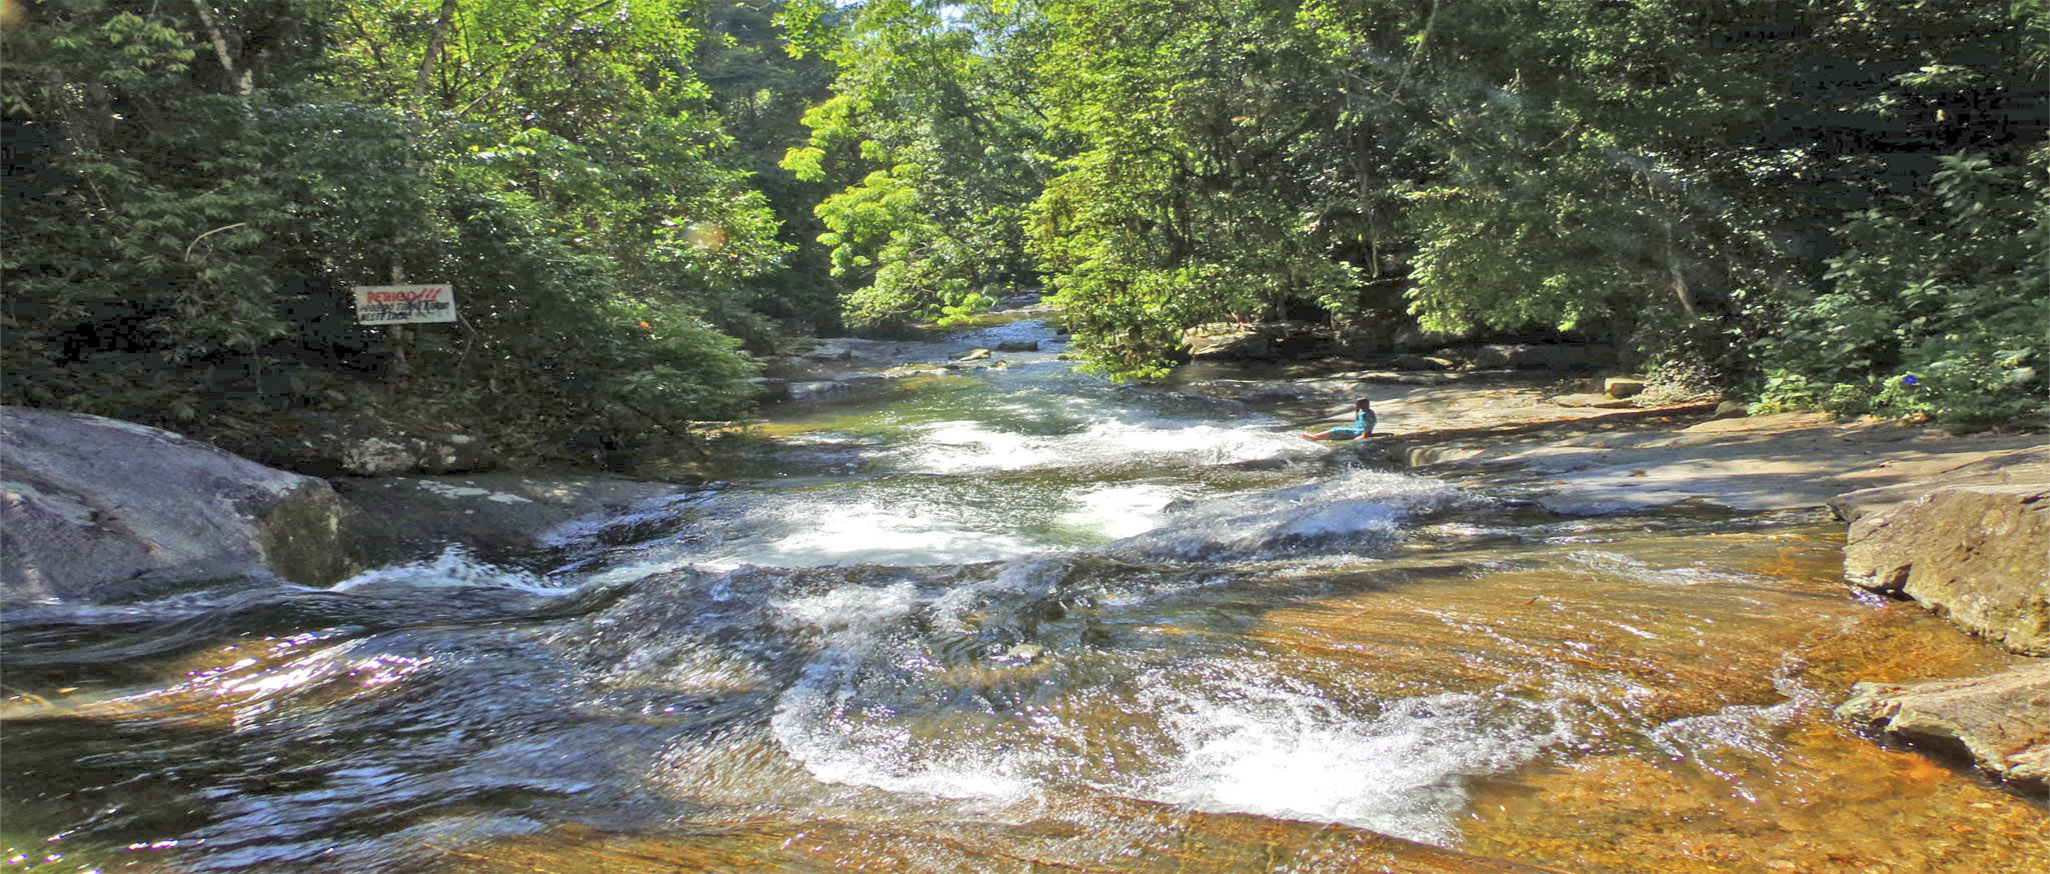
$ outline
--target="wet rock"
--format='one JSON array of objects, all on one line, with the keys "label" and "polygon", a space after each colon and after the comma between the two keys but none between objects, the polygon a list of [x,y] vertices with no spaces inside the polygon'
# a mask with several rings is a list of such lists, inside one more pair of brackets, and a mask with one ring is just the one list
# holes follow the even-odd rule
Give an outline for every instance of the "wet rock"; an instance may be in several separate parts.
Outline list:
[{"label": "wet rock", "polygon": [[756,377],[746,381],[754,389],[756,396],[762,400],[771,402],[791,400],[791,384],[788,380],[770,377]]},{"label": "wet rock", "polygon": [[888,379],[899,379],[911,377],[943,375],[948,372],[950,365],[945,363],[917,363],[898,366],[890,369],[883,374]]},{"label": "wet rock", "polygon": [[332,489],[320,480],[267,467],[167,431],[100,417],[23,408],[0,408],[0,439],[7,461],[0,483],[0,602],[55,601],[88,603],[142,596],[185,583],[238,576],[277,577],[312,586],[340,580],[349,571],[338,534],[341,508]]},{"label": "wet rock", "polygon": [[996,352],[1035,352],[1040,350],[1040,341],[1032,341],[1007,341],[999,343]]},{"label": "wet rock", "polygon": [[1047,651],[1046,647],[1040,645],[1027,643],[1014,646],[1000,655],[996,656],[995,660],[1003,662],[1026,664],[1032,663],[1041,659]]},{"label": "wet rock", "polygon": [[803,358],[814,361],[848,361],[853,359],[855,355],[854,349],[848,344],[830,341],[823,341],[802,353]]},{"label": "wet rock", "polygon": [[1840,717],[1857,721],[1901,741],[1945,752],[1964,753],[1988,773],[2040,794],[2050,785],[2050,662],[2040,662],[1986,677],[1937,681],[1908,685],[1861,683],[1836,711]]},{"label": "wet rock", "polygon": [[435,474],[491,470],[503,465],[504,459],[487,441],[475,435],[404,427],[372,412],[302,410],[267,418],[261,423],[224,420],[209,439],[223,448],[260,464],[318,477]]},{"label": "wet rock", "polygon": [[1037,306],[1043,301],[1044,295],[1038,292],[1028,292],[1006,297],[1000,300],[994,309],[999,310],[1009,310],[1022,309]]},{"label": "wet rock", "polygon": [[972,350],[959,358],[958,361],[975,361],[988,359],[992,357],[992,350],[985,348],[978,348]]},{"label": "wet rock", "polygon": [[851,387],[839,381],[827,380],[816,380],[791,383],[789,387],[789,399],[795,401],[812,400],[847,393]]},{"label": "wet rock", "polygon": [[487,562],[514,563],[552,548],[550,533],[580,521],[595,532],[619,514],[647,503],[690,493],[684,486],[607,477],[558,477],[518,474],[471,475],[338,480],[337,490],[348,511],[341,530],[349,554],[364,565],[374,566],[430,558],[449,546],[457,546]]},{"label": "wet rock", "polygon": [[350,442],[341,447],[340,464],[345,472],[359,476],[382,476],[414,472],[417,460],[410,447],[378,436]]},{"label": "wet rock", "polygon": [[2050,480],[2027,483],[1940,487],[1917,499],[1861,516],[1850,528],[1844,552],[1846,579],[1867,589],[1910,598],[1970,631],[2018,653],[2050,657]]}]

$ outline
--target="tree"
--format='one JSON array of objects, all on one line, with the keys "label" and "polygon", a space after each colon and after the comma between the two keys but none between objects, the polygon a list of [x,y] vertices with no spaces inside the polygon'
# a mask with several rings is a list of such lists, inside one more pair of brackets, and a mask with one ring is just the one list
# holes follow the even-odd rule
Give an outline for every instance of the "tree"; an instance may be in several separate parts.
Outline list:
[{"label": "tree", "polygon": [[889,328],[921,320],[961,318],[990,306],[995,295],[1036,283],[1030,259],[1025,253],[1022,220],[1049,167],[1048,142],[1029,59],[1048,36],[1048,24],[1034,4],[1022,2],[953,4],[907,0],[883,0],[863,6],[831,53],[840,70],[833,96],[804,115],[812,133],[806,146],[791,150],[783,165],[805,180],[847,180],[847,185],[821,202],[816,213],[829,230],[819,239],[832,250],[832,272],[849,288],[845,312],[852,323]]},{"label": "tree", "polygon": [[2007,421],[2041,407],[2045,356],[2050,348],[2050,261],[2050,227],[2043,210],[2050,171],[2050,146],[2041,146],[2024,167],[2000,166],[1984,155],[1945,156],[1927,188],[1893,198],[1853,216],[1838,232],[1845,250],[1829,260],[1829,290],[1804,299],[1790,311],[1789,325],[1770,342],[1768,361],[1774,371],[1764,399],[1774,406],[1820,406],[1844,412],[1926,416],[1942,421]]},{"label": "tree", "polygon": [[[34,173],[10,175],[6,256],[9,398],[167,423],[312,402],[479,431],[515,450],[545,450],[566,431],[680,431],[688,420],[734,416],[745,409],[750,365],[729,332],[767,332],[755,308],[758,279],[782,258],[772,214],[729,159],[731,146],[691,69],[695,35],[686,3],[597,2],[569,8],[477,0],[338,5],[305,0],[216,8],[202,4],[49,4],[4,37],[9,135]],[[333,289],[395,279],[451,282],[460,290],[461,322],[408,333],[353,328],[335,308]],[[371,396],[355,384],[381,374],[409,390]]]},{"label": "tree", "polygon": [[1305,304],[1343,315],[1357,302],[1360,268],[1339,256],[1318,195],[1317,137],[1335,127],[1340,108],[1327,98],[1336,91],[1330,69],[1318,63],[1289,3],[1254,0],[1217,4],[1158,0],[1112,7],[1082,3],[1051,4],[1050,13],[1060,26],[1059,37],[1042,66],[1058,126],[1085,144],[1034,207],[1034,244],[1082,347],[1100,371],[1120,376],[1157,375],[1180,350],[1181,330],[1201,322],[1273,318]]}]

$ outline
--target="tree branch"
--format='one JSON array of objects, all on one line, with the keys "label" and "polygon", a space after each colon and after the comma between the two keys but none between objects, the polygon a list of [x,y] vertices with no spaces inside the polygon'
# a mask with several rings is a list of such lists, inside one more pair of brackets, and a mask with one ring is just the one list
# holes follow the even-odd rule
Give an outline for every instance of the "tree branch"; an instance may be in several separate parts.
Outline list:
[{"label": "tree branch", "polygon": [[206,0],[194,0],[194,6],[216,52],[219,61],[235,86],[239,96],[245,98],[252,96],[254,89],[253,72],[245,68],[238,68],[233,52],[210,7]]},{"label": "tree branch", "polygon": [[537,36],[533,43],[519,56],[507,64],[497,83],[491,88],[458,110],[457,115],[464,115],[483,102],[495,96],[510,84],[512,72],[546,44],[551,39],[566,31],[569,25],[585,15],[613,4],[616,0],[601,0],[591,6],[572,12],[562,21],[559,29],[554,33]]},{"label": "tree branch", "polygon": [[239,222],[220,227],[204,232],[189,243],[184,253],[184,259],[188,261],[192,259],[193,251],[200,241],[212,235],[233,229],[246,226],[248,222]]},{"label": "tree branch", "polygon": [[1424,28],[1412,53],[1394,86],[1393,93],[1398,99],[1404,87],[1415,71],[1422,59],[1434,30],[1440,7],[1439,0],[1432,0],[1431,5]]},{"label": "tree branch", "polygon": [[417,117],[423,116],[425,99],[434,69],[442,53],[449,28],[457,10],[458,0],[444,0],[438,17],[434,24],[429,43],[423,55],[409,103],[412,113]]}]

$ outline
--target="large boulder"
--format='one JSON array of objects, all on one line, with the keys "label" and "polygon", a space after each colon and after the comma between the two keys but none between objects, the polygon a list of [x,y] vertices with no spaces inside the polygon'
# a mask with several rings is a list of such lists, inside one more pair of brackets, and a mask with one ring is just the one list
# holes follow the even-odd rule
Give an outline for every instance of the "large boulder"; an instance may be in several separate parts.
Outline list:
[{"label": "large boulder", "polygon": [[1182,340],[1193,360],[1291,361],[1331,355],[1340,351],[1331,328],[1319,324],[1300,322],[1270,322],[1246,324],[1223,322],[1195,326],[1185,331]]},{"label": "large boulder", "polygon": [[91,603],[139,596],[196,581],[246,576],[273,576],[308,585],[325,585],[345,577],[349,569],[338,537],[340,503],[325,481],[264,466],[170,432],[102,417],[14,407],[0,407],[0,447],[5,463],[0,472],[0,603],[47,601]]},{"label": "large boulder", "polygon": [[1919,497],[1881,510],[1864,512],[1850,527],[1844,552],[1846,579],[1866,589],[1911,598],[1964,628],[2018,653],[2050,657],[2050,481],[1940,487]]},{"label": "large boulder", "polygon": [[1930,749],[1967,755],[1989,773],[2041,793],[2050,782],[2050,661],[2022,666],[1992,676],[1901,685],[1860,683],[1836,713],[1903,741]]},{"label": "large boulder", "polygon": [[468,476],[394,477],[337,480],[337,488],[348,511],[342,530],[349,554],[367,567],[429,558],[454,545],[487,562],[530,565],[558,544],[555,539],[586,535],[600,542],[634,542],[660,535],[666,526],[682,525],[683,517],[667,509],[669,505],[697,494],[684,486],[611,477],[505,473]]}]

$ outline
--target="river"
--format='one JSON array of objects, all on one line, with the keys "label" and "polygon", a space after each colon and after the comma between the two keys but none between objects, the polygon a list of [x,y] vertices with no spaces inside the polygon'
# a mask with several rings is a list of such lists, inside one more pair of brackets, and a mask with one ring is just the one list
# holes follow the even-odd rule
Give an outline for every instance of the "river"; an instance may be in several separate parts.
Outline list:
[{"label": "river", "polygon": [[907,357],[942,360],[969,346],[1038,342],[993,368],[925,372],[843,400],[781,406],[728,483],[557,532],[547,564],[499,568],[460,554],[367,572],[328,591],[234,580],[148,604],[10,612],[1,836],[16,870],[215,872],[1131,871],[2038,872],[2050,869],[2050,811],[1954,768],[1859,737],[1829,712],[1852,682],[1957,676],[2011,661],[1913,607],[1856,595],[1840,581],[1840,527],[1815,514],[1738,515],[1698,510],[1582,518],[1554,516],[1469,482],[1370,468],[1298,438],[1277,419],[1195,394],[1109,384],[1073,373],[1052,330],[1030,317],[945,338]]}]

